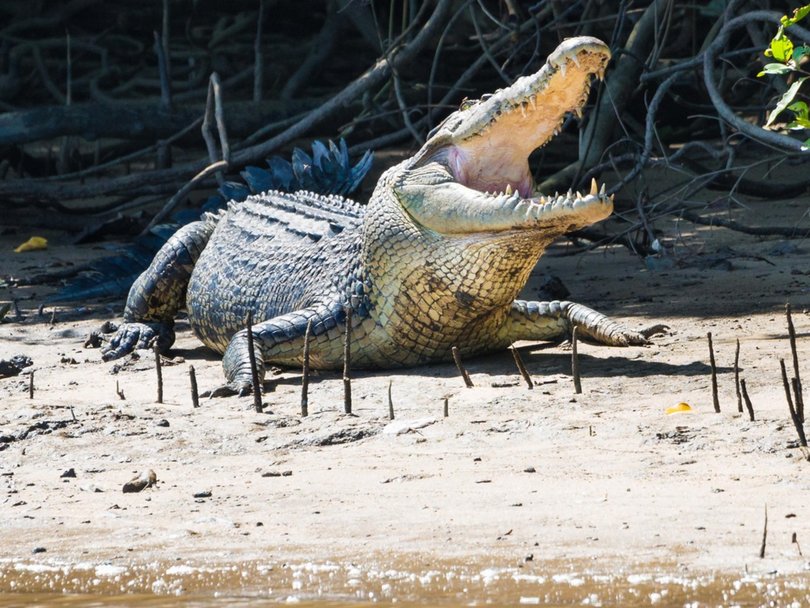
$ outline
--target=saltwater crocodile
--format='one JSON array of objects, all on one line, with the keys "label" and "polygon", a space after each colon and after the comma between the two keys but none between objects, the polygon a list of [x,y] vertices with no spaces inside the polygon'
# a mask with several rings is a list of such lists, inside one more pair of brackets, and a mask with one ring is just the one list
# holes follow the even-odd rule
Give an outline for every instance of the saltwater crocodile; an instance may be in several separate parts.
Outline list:
[{"label": "saltwater crocodile", "polygon": [[311,321],[311,367],[333,369],[342,366],[344,325],[349,307],[352,312],[352,364],[359,368],[390,368],[448,360],[455,345],[464,356],[499,350],[520,339],[544,340],[561,338],[575,325],[581,333],[607,345],[644,344],[648,334],[628,330],[586,306],[568,302],[538,302],[515,300],[543,251],[557,236],[606,218],[612,212],[612,199],[593,182],[589,193],[548,196],[535,192],[527,156],[557,133],[567,112],[582,113],[593,76],[602,77],[611,54],[604,43],[588,36],[563,41],[538,72],[476,102],[469,102],[442,122],[414,156],[383,173],[366,207],[346,199],[301,192],[290,194],[268,192],[228,206],[227,210],[184,227],[171,238],[130,290],[122,325],[105,350],[104,359],[114,359],[156,340],[164,353],[173,344],[174,315],[185,306],[192,329],[207,346],[223,354],[223,366],[229,388],[244,395],[252,389],[245,318],[252,311],[255,356],[262,376],[265,364],[300,365],[306,326]]}]

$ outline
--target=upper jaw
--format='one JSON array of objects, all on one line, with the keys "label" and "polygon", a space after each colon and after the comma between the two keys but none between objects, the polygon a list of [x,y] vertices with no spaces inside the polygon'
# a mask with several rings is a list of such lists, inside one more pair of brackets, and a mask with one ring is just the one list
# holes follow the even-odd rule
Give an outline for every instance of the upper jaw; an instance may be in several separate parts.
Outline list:
[{"label": "upper jaw", "polygon": [[519,78],[512,85],[453,114],[442,123],[418,154],[416,160],[435,159],[439,153],[456,180],[466,186],[483,192],[504,191],[508,185],[526,198],[532,196],[533,182],[528,164],[528,157],[534,149],[542,146],[558,132],[567,112],[572,112],[580,116],[588,95],[592,76],[602,77],[610,56],[609,48],[597,38],[580,37],[566,40],[549,56],[544,66],[535,74]]}]

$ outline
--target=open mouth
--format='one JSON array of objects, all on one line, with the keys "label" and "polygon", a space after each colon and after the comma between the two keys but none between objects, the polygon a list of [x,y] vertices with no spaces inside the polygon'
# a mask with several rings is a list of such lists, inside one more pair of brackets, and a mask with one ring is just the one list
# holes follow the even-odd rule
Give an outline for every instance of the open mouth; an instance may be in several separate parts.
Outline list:
[{"label": "open mouth", "polygon": [[558,133],[568,112],[581,117],[590,89],[592,77],[602,78],[610,55],[609,49],[602,42],[592,38],[576,38],[563,43],[554,51],[540,71],[533,75],[520,78],[513,84],[465,110],[469,115],[454,129],[452,146],[447,150],[447,163],[459,183],[479,191],[495,193],[517,191],[524,199],[533,196],[533,181],[528,162],[529,154],[544,145]]},{"label": "open mouth", "polygon": [[547,228],[559,233],[585,226],[608,217],[612,210],[612,199],[593,181],[589,192],[548,196],[537,192],[528,162],[529,154],[544,145],[558,133],[567,114],[581,115],[589,94],[592,77],[602,78],[611,54],[608,47],[597,38],[579,37],[565,41],[551,54],[542,68],[533,75],[521,77],[510,86],[471,104],[450,115],[434,132],[424,147],[422,156],[417,158],[417,165],[436,162],[452,175],[454,189],[446,184],[440,196],[434,187],[433,206],[423,206],[424,197],[418,185],[407,185],[411,192],[409,208],[425,225],[446,233],[462,233],[533,228]]}]

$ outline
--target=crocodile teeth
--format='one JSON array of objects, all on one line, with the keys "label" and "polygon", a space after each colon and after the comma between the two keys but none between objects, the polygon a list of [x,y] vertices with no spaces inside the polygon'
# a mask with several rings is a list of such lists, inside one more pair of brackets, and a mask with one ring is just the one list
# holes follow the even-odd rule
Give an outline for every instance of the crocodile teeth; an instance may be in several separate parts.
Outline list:
[{"label": "crocodile teeth", "polygon": [[534,96],[530,96],[528,100],[531,107],[533,111],[537,109],[536,106],[536,99]]},{"label": "crocodile teeth", "polygon": [[600,196],[604,197],[606,193],[606,187],[604,183],[603,183],[599,192]]},{"label": "crocodile teeth", "polygon": [[505,191],[506,196],[507,195],[511,195],[512,193],[512,188],[511,184],[507,184]]},{"label": "crocodile teeth", "polygon": [[525,118],[527,117],[526,110],[523,104],[521,103],[519,107],[520,107],[521,113],[523,118]]},{"label": "crocodile teeth", "polygon": [[595,178],[592,178],[590,193],[590,195],[596,195],[598,192],[598,186],[596,181]]}]

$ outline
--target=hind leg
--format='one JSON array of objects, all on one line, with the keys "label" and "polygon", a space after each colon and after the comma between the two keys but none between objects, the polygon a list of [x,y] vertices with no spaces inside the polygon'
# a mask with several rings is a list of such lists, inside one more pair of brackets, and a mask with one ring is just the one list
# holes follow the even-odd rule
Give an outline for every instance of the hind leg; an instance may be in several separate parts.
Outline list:
[{"label": "hind leg", "polygon": [[119,358],[137,349],[148,348],[156,339],[161,352],[166,352],[174,342],[174,319],[178,311],[185,307],[186,289],[195,264],[215,228],[215,223],[207,221],[197,221],[182,227],[159,250],[149,267],[138,278],[130,289],[123,317],[124,321],[102,352],[102,358],[107,361]]}]

